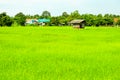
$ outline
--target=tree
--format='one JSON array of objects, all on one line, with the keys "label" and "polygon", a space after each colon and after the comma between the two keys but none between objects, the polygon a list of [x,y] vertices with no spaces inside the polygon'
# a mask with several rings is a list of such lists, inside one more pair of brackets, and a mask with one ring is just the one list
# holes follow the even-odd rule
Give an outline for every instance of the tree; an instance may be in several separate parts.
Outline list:
[{"label": "tree", "polygon": [[68,25],[68,21],[69,23],[68,19],[69,15],[67,12],[63,12],[61,16],[58,16],[59,21],[60,25]]},{"label": "tree", "polygon": [[34,18],[39,19],[40,17],[37,13],[36,15],[35,13]]},{"label": "tree", "polygon": [[26,16],[21,12],[19,12],[19,13],[15,15],[15,23],[16,21],[18,25],[24,26],[26,21]]},{"label": "tree", "polygon": [[120,19],[119,17],[117,24],[120,26]]},{"label": "tree", "polygon": [[70,16],[74,19],[80,19],[80,15],[78,10],[74,10],[76,11],[72,12]]},{"label": "tree", "polygon": [[105,14],[104,17],[105,25],[108,26],[109,25],[113,25],[114,22],[113,15],[109,14]]},{"label": "tree", "polygon": [[50,12],[48,11],[43,11],[42,16],[41,14],[42,18],[50,18],[51,16]]},{"label": "tree", "polygon": [[29,14],[30,15],[26,15],[26,18],[31,19],[35,17],[33,16]]},{"label": "tree", "polygon": [[0,14],[0,26],[11,26],[13,22],[12,18],[11,18],[4,12]]},{"label": "tree", "polygon": [[51,17],[51,20],[50,25],[53,26],[58,26],[60,24],[59,19],[59,17]]},{"label": "tree", "polygon": [[68,17],[70,15],[66,12],[63,12],[62,15],[62,17]]},{"label": "tree", "polygon": [[101,26],[104,25],[104,22],[102,14],[98,14],[96,17],[96,18],[95,22],[96,21],[95,25],[97,26]]},{"label": "tree", "polygon": [[82,16],[81,14],[81,19],[85,19],[87,27],[88,26],[92,26],[96,24],[96,20],[95,22],[96,18],[96,16],[92,14],[83,14]]}]

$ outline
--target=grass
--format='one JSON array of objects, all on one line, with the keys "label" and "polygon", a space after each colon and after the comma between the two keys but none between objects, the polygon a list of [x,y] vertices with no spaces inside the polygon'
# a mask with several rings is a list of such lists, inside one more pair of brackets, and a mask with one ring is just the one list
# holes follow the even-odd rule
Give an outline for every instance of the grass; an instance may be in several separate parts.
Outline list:
[{"label": "grass", "polygon": [[120,80],[120,28],[108,28],[103,27],[97,28],[92,28],[88,27],[84,29],[74,29],[70,27],[1,27],[0,30],[0,80]]}]

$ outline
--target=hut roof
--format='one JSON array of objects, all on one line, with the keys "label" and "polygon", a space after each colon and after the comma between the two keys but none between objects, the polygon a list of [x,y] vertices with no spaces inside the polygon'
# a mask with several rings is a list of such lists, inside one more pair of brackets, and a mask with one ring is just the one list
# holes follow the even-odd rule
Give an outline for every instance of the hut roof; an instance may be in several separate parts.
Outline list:
[{"label": "hut roof", "polygon": [[70,22],[71,24],[84,22],[86,20],[73,20]]}]

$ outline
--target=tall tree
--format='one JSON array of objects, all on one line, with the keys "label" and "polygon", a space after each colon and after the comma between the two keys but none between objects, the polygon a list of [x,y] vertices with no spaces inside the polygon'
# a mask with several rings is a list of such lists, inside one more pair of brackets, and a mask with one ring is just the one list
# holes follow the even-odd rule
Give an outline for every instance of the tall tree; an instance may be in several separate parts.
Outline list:
[{"label": "tall tree", "polygon": [[87,27],[88,26],[92,26],[96,24],[95,19],[96,21],[96,16],[92,14],[83,14],[82,16],[81,14],[81,19],[85,19]]},{"label": "tall tree", "polygon": [[69,21],[68,20],[69,14],[67,12],[63,12],[61,16],[59,16],[59,21],[61,25],[67,25]]},{"label": "tall tree", "polygon": [[80,15],[78,10],[74,10],[76,11],[72,12],[70,16],[74,19],[80,19]]},{"label": "tall tree", "polygon": [[68,17],[70,15],[66,12],[63,12],[62,15],[64,17]]},{"label": "tall tree", "polygon": [[34,18],[39,19],[40,17],[37,13],[36,15],[35,13]]},{"label": "tall tree", "polygon": [[106,26],[113,25],[114,22],[113,15],[109,14],[105,14],[104,17],[105,24]]},{"label": "tall tree", "polygon": [[96,23],[95,25],[97,26],[100,26],[104,25],[104,22],[102,14],[98,14],[96,17],[96,21],[95,19]]},{"label": "tall tree", "polygon": [[60,23],[59,21],[59,17],[51,17],[51,20],[50,25],[54,26],[58,26]]},{"label": "tall tree", "polygon": [[30,19],[34,18],[34,16],[29,14],[30,15],[26,15],[26,18]]},{"label": "tall tree", "polygon": [[11,18],[4,12],[0,14],[0,26],[11,26],[13,22],[12,18]]},{"label": "tall tree", "polygon": [[15,21],[16,21],[18,25],[24,26],[26,21],[26,16],[21,12],[19,12],[19,13],[15,15]]},{"label": "tall tree", "polygon": [[43,11],[42,16],[41,14],[42,18],[50,18],[51,17],[51,13],[48,11]]}]

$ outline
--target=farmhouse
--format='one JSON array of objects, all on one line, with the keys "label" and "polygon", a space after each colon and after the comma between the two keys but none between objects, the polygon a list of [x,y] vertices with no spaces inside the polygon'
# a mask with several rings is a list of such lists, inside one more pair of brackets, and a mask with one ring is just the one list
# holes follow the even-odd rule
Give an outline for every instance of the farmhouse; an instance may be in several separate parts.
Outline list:
[{"label": "farmhouse", "polygon": [[37,19],[26,19],[26,24],[36,24],[37,23]]},{"label": "farmhouse", "polygon": [[28,24],[32,24],[37,25],[35,24],[40,25],[44,25],[49,22],[50,22],[50,19],[26,19],[26,26]]},{"label": "farmhouse", "polygon": [[69,23],[72,24],[74,28],[84,28],[85,26],[85,20],[77,19],[79,20],[73,20]]}]

